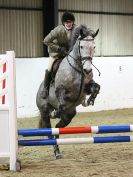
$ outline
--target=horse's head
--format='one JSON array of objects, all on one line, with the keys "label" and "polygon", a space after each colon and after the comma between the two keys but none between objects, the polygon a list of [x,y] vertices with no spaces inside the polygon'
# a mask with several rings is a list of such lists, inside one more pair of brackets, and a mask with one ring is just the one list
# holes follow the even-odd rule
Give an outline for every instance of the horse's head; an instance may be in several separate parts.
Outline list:
[{"label": "horse's head", "polygon": [[83,68],[84,73],[86,73],[86,74],[90,72],[92,70],[91,67],[92,60],[95,52],[95,47],[96,47],[94,39],[96,35],[97,35],[99,30],[96,31],[96,34],[95,32],[91,30],[85,31],[85,34],[84,31],[81,29],[80,33],[81,35],[78,40],[79,40],[79,53]]},{"label": "horse's head", "polygon": [[94,40],[97,35],[99,31],[99,29],[95,32],[92,30],[83,25],[81,25],[77,27],[74,32],[72,36],[71,43],[71,49],[76,48],[78,49],[78,54],[80,59],[82,63],[84,73],[88,73],[92,70],[91,67],[92,60],[95,50],[96,45],[95,44]]}]

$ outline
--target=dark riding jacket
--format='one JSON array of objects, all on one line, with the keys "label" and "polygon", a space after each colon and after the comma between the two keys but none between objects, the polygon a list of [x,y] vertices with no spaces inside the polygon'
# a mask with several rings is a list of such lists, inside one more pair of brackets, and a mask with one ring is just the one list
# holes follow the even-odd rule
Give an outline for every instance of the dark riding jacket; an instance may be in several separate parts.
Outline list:
[{"label": "dark riding jacket", "polygon": [[74,25],[72,30],[68,30],[62,25],[60,25],[56,27],[52,30],[51,31],[44,39],[44,41],[43,39],[44,44],[48,46],[48,51],[50,56],[54,58],[58,58],[62,57],[60,52],[57,50],[61,47],[65,47],[66,49],[66,51],[68,51],[70,47],[70,42],[72,34],[76,26],[77,25]]}]

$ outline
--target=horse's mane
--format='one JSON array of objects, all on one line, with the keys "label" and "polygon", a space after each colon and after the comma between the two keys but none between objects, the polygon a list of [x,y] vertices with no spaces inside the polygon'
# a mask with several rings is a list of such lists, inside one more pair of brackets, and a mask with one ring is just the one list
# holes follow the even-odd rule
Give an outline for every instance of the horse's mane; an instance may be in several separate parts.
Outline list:
[{"label": "horse's mane", "polygon": [[77,26],[74,30],[72,34],[70,48],[72,50],[74,45],[79,37],[81,37],[81,39],[86,38],[84,37],[90,36],[94,37],[95,33],[94,31],[89,28],[87,28],[87,26],[80,24],[82,25]]}]

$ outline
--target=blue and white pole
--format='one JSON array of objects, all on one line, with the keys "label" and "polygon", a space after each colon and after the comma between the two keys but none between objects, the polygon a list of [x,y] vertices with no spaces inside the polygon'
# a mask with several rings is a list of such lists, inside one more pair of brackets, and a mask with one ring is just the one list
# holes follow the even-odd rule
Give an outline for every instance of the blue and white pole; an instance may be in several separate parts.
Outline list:
[{"label": "blue and white pole", "polygon": [[113,143],[128,142],[132,142],[133,140],[133,136],[109,136],[107,137],[99,137],[83,138],[72,138],[56,139],[44,139],[28,140],[19,140],[18,143],[20,146],[37,146],[54,145],[59,145],[76,144],[86,144],[95,143],[93,144],[98,143]]}]

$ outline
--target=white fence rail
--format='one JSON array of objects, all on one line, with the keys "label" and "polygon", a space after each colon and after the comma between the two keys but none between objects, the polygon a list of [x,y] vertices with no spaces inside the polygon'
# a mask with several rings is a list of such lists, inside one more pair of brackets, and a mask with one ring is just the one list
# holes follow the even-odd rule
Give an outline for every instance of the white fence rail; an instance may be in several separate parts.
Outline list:
[{"label": "white fence rail", "polygon": [[16,120],[17,122],[16,116],[17,118],[16,101],[16,89],[15,66],[15,55],[14,51],[7,51],[6,54],[2,55],[0,55],[0,163],[3,163],[8,162],[10,165],[10,170],[12,170],[16,171],[16,162],[17,156],[16,158],[17,152],[17,147],[18,149],[17,142],[17,127]]}]

